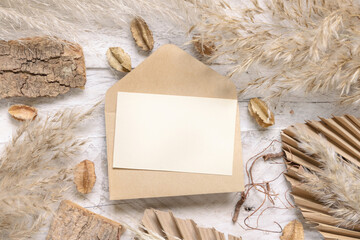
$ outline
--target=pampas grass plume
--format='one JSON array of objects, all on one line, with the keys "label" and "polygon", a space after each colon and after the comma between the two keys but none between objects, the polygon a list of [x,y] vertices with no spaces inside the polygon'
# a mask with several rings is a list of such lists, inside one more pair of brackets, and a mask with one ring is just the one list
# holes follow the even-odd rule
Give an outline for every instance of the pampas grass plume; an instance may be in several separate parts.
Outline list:
[{"label": "pampas grass plume", "polygon": [[58,112],[54,115],[43,119],[40,116],[31,122],[26,122],[18,128],[11,141],[8,143],[0,157],[0,239],[24,239],[32,237],[45,224],[49,221],[49,218],[57,207],[57,203],[61,200],[72,184],[72,167],[76,164],[71,162],[72,157],[77,155],[84,145],[86,141],[82,139],[78,139],[74,134],[74,130],[79,123],[90,115],[94,109],[93,108],[86,112],[79,112],[79,109],[68,109]]}]

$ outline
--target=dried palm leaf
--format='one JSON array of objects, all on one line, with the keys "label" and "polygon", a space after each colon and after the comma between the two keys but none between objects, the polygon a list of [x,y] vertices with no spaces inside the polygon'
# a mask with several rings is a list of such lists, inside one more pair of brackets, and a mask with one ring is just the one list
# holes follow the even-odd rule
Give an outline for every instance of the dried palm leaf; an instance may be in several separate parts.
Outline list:
[{"label": "dried palm leaf", "polygon": [[309,222],[314,223],[316,228],[322,233],[324,237],[343,239],[356,239],[360,238],[360,130],[360,120],[352,116],[347,115],[340,117],[334,117],[330,119],[321,119],[321,121],[310,121],[305,124],[297,124],[286,129],[282,133],[283,149],[285,153],[288,169],[286,177],[292,186],[292,192],[295,202],[302,212],[305,218]]}]

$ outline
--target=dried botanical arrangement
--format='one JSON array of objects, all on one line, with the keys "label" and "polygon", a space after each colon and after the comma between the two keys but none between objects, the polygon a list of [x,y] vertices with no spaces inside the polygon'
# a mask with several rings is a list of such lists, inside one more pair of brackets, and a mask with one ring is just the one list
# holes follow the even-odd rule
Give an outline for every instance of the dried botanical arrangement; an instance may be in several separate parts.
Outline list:
[{"label": "dried botanical arrangement", "polygon": [[284,227],[282,237],[281,235],[280,240],[304,240],[304,231],[303,226],[299,221],[295,220],[293,220]]},{"label": "dried botanical arrangement", "polygon": [[265,102],[257,98],[254,98],[249,100],[248,109],[250,114],[256,121],[260,126],[265,128],[271,126],[275,124],[275,120],[274,115],[270,110]]},{"label": "dried botanical arrangement", "polygon": [[[142,221],[144,228],[150,235],[155,237],[153,238],[146,238],[150,236],[145,234],[140,233],[139,236],[142,239],[162,239],[175,240],[179,239],[194,240],[226,240],[225,235],[213,228],[206,228],[200,227],[191,219],[181,219],[174,216],[171,212],[167,212],[151,209],[146,209]],[[241,238],[230,235],[229,234],[228,239],[231,240],[241,240]]]},{"label": "dried botanical arrangement", "polygon": [[74,182],[78,191],[79,192],[85,194],[90,193],[96,181],[95,167],[93,162],[89,160],[84,160],[75,166],[74,175]]},{"label": "dried botanical arrangement", "polygon": [[353,116],[349,115],[339,117],[336,116],[330,119],[325,119],[321,118],[321,121],[309,121],[305,124],[297,124],[286,129],[282,133],[283,150],[286,156],[287,169],[286,176],[292,187],[292,193],[295,202],[302,212],[304,218],[315,226],[325,238],[334,239],[360,239],[360,172],[359,168],[360,164],[360,120]]},{"label": "dried botanical arrangement", "polygon": [[106,54],[109,65],[114,69],[120,72],[130,72],[131,70],[131,59],[130,57],[122,48],[118,47],[111,47],[107,50]]},{"label": "dried botanical arrangement", "polygon": [[71,177],[71,157],[76,156],[82,148],[86,140],[75,138],[74,131],[77,125],[91,114],[94,108],[88,111],[82,112],[77,109],[68,109],[57,113],[52,116],[42,119],[39,117],[32,121],[26,121],[18,128],[11,141],[9,142],[0,156],[0,239],[20,239],[29,238],[39,231],[40,228],[46,224],[54,209],[59,201],[67,191],[73,185]]},{"label": "dried botanical arrangement", "polygon": [[9,107],[8,112],[13,118],[19,121],[25,121],[30,120],[30,121],[35,119],[37,115],[37,109],[33,107],[21,104],[17,104]]},{"label": "dried botanical arrangement", "polygon": [[153,35],[147,24],[144,19],[141,18],[141,17],[137,17],[132,20],[130,28],[133,37],[138,47],[144,51],[150,51],[152,50],[154,46],[154,42]]},{"label": "dried botanical arrangement", "polygon": [[90,211],[68,200],[63,200],[61,203],[53,220],[48,234],[46,238],[48,240],[69,240],[73,239],[80,240],[119,240],[121,236],[125,229],[121,224],[106,218]]},{"label": "dried botanical arrangement", "polygon": [[86,82],[86,78],[84,56],[80,45],[72,43],[52,37],[34,37],[8,41],[0,41],[0,54],[1,58],[0,65],[0,99],[10,97],[16,97],[20,96],[33,97],[45,96],[52,97],[68,92],[72,88],[83,88]]},{"label": "dried botanical arrangement", "polygon": [[241,73],[252,67],[261,67],[260,77],[251,81],[247,87],[242,89],[241,93],[258,93],[271,98],[275,98],[294,91],[300,90],[310,93],[329,93],[335,90],[344,103],[354,103],[360,101],[359,60],[360,52],[360,19],[356,16],[360,15],[360,6],[357,1],[347,0],[308,1],[296,0],[279,0],[263,1],[253,0],[248,4],[242,3],[243,6],[219,8],[215,11],[202,4],[197,5],[203,19],[190,30],[196,35],[200,35],[203,42],[212,42],[216,47],[216,52],[209,58],[209,62],[226,63],[232,63],[237,65],[230,75]]}]

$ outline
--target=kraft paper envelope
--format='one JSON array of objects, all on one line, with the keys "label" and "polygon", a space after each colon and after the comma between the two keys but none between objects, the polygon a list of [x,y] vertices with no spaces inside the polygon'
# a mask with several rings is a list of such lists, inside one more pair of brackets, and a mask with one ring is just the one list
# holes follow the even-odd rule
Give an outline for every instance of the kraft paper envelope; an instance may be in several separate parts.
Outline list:
[{"label": "kraft paper envelope", "polygon": [[146,93],[171,95],[229,99],[237,99],[237,93],[235,85],[227,78],[219,74],[174,45],[164,45],[151,55],[142,63],[114,85],[107,91],[105,101],[105,115],[108,167],[110,200],[142,198],[174,196],[243,191],[244,187],[244,180],[240,129],[239,112],[237,108],[235,132],[233,169],[232,175],[222,175],[163,171],[130,169],[113,168],[113,161],[117,96],[119,91],[123,92]]}]

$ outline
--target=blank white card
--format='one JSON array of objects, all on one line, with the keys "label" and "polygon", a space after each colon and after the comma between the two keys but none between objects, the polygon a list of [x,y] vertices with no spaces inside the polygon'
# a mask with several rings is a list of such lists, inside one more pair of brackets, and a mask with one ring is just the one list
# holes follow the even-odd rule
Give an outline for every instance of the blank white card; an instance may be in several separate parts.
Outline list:
[{"label": "blank white card", "polygon": [[237,108],[237,99],[225,99],[183,96],[137,93],[119,92],[117,98],[116,122],[114,146],[113,167],[117,168],[157,170],[211,174],[232,175],[236,116]]}]

